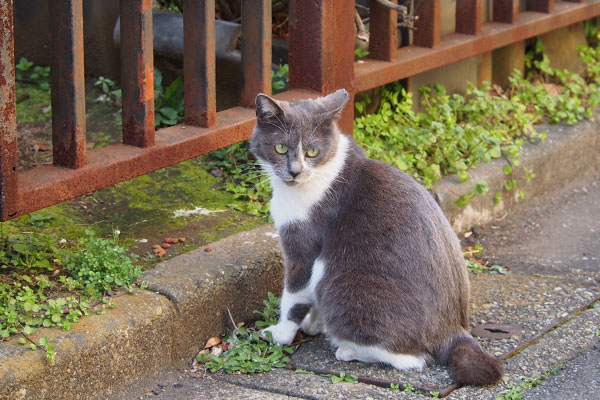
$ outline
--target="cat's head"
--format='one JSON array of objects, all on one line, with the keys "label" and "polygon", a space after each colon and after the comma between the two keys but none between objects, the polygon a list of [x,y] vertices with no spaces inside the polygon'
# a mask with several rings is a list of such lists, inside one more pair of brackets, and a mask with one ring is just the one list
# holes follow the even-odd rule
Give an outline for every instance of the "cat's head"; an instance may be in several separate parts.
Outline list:
[{"label": "cat's head", "polygon": [[264,94],[259,94],[256,98],[256,109],[257,121],[251,140],[251,149],[272,179],[278,179],[291,186],[304,183],[310,180],[318,169],[329,161],[334,156],[337,149],[339,131],[336,123],[348,99],[348,93],[343,88],[329,95],[313,100],[305,100],[295,103],[275,100]]}]

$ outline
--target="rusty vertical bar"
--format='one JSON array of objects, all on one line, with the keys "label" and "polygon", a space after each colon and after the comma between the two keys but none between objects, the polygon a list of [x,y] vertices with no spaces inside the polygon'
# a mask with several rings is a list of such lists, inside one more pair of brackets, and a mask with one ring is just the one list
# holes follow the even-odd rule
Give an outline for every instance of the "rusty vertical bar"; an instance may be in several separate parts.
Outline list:
[{"label": "rusty vertical bar", "polygon": [[481,30],[481,0],[456,0],[456,27],[455,31],[458,33],[462,33],[466,34],[475,35],[479,34]]},{"label": "rusty vertical bar", "polygon": [[530,11],[536,11],[546,13],[552,13],[554,10],[554,0],[529,0],[527,3],[527,9]]},{"label": "rusty vertical bar", "polygon": [[[389,8],[382,5],[375,0],[371,0],[370,5],[369,24],[370,28],[369,37],[369,57],[380,60],[389,61],[396,55],[398,44],[397,22],[398,18],[397,12]],[[391,0],[391,2],[397,4],[397,0]]]},{"label": "rusty vertical bar", "polygon": [[438,46],[440,39],[440,26],[441,22],[440,17],[440,0],[423,0],[418,3],[415,10],[415,14],[418,18],[414,25],[416,29],[413,34],[413,45],[432,48]]},{"label": "rusty vertical bar", "polygon": [[216,88],[215,55],[215,0],[183,0],[184,38],[184,99],[185,105],[184,116],[186,124],[205,127],[212,127],[216,122]]},{"label": "rusty vertical bar", "polygon": [[493,0],[493,21],[496,22],[507,23],[512,24],[518,22],[519,0]]},{"label": "rusty vertical bar", "polygon": [[79,168],[86,165],[86,123],[85,100],[84,61],[83,34],[83,19],[82,0],[52,0],[48,2],[53,52],[51,70],[52,140],[53,146],[53,161],[54,165],[72,168]]},{"label": "rusty vertical bar", "polygon": [[121,0],[120,5],[121,69],[122,95],[123,109],[122,119],[123,143],[141,147],[154,146],[154,91],[153,68],[153,40],[152,17],[152,0]]},{"label": "rusty vertical bar", "polygon": [[271,94],[271,61],[272,57],[271,48],[271,40],[272,0],[244,0],[242,3],[242,82],[241,105],[247,107],[254,107],[256,94],[260,93]]},{"label": "rusty vertical bar", "polygon": [[323,94],[332,91],[333,87],[332,81],[333,75],[333,38],[330,31],[333,12],[333,0],[325,0],[321,2],[317,2],[298,0],[290,0],[289,5],[289,87],[294,88],[311,90]]},{"label": "rusty vertical bar", "polygon": [[339,122],[341,129],[346,133],[352,133],[352,120],[354,91],[352,85],[354,73],[354,3],[346,0],[325,0],[318,2],[299,0],[291,0],[289,4],[289,50],[290,88],[313,90],[321,94],[328,94],[340,88],[346,88],[351,97]]},{"label": "rusty vertical bar", "polygon": [[0,220],[5,221],[17,214],[17,187],[18,183],[17,164],[17,133],[16,110],[15,81],[14,50],[13,0],[0,0],[0,7]]},{"label": "rusty vertical bar", "polygon": [[346,88],[349,94],[349,98],[338,124],[343,133],[349,134],[353,134],[354,99],[355,91],[352,85],[354,77],[354,49],[355,45],[354,32],[354,17],[355,7],[353,2],[345,0],[333,0],[334,17],[333,24],[333,60],[334,70],[333,91],[342,88]]}]

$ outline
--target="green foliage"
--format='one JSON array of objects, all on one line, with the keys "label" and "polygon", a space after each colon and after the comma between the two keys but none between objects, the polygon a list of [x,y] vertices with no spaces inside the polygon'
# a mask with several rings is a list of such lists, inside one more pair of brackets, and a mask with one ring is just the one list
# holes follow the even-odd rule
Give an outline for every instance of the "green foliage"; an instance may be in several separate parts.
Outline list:
[{"label": "green foliage", "polygon": [[182,0],[157,0],[154,7],[156,8],[178,13],[182,13]]},{"label": "green foliage", "polygon": [[119,231],[115,231],[113,238],[109,239],[96,238],[93,232],[88,230],[85,237],[80,239],[80,252],[65,252],[61,260],[70,272],[72,276],[81,286],[85,293],[93,297],[99,297],[105,293],[110,293],[113,287],[129,288],[135,279],[141,275],[141,266],[135,264],[137,258],[136,254],[126,255],[126,249],[118,244]]},{"label": "green foliage", "polygon": [[[520,166],[519,156],[525,141],[545,140],[545,132],[538,133],[533,125],[544,120],[553,123],[565,122],[572,124],[585,118],[592,118],[592,109],[600,103],[600,50],[586,47],[579,50],[587,69],[585,78],[565,70],[551,69],[547,55],[543,55],[543,47],[540,40],[534,51],[529,53],[526,59],[528,70],[526,80],[520,71],[515,70],[509,79],[510,83],[506,90],[485,83],[480,89],[470,84],[464,96],[459,94],[448,95],[441,85],[420,88],[424,112],[414,112],[412,105],[412,96],[397,82],[386,86],[382,92],[381,104],[376,114],[362,116],[354,120],[355,138],[366,150],[370,157],[384,161],[411,175],[429,187],[444,175],[455,174],[462,183],[470,180],[469,170],[484,162],[502,158],[507,162],[504,171],[508,179],[503,188],[507,192],[517,189],[516,179],[512,178],[516,170],[523,170],[528,181],[535,175]],[[463,206],[477,196],[482,196],[490,192],[487,182],[478,182],[466,193],[458,198],[456,205]],[[357,111],[363,114],[370,99],[364,98],[355,104]],[[496,192],[495,197],[496,204],[502,200],[502,192]]]},{"label": "green foliage", "polygon": [[350,383],[358,383],[358,379],[357,375],[347,374],[343,371],[338,374],[340,375],[332,374],[318,374],[312,371],[303,369],[295,369],[295,373],[315,375],[330,379],[332,383],[339,383],[343,382]]},{"label": "green foliage", "polygon": [[2,235],[0,245],[0,341],[16,334],[20,334],[19,343],[27,345],[34,350],[39,348],[45,351],[49,364],[54,364],[55,348],[44,335],[37,344],[29,338],[38,328],[57,326],[66,331],[71,329],[81,316],[89,314],[98,303],[91,304],[94,297],[100,297],[105,292],[109,293],[118,287],[129,288],[133,280],[137,278],[141,272],[139,266],[134,266],[130,257],[124,254],[124,249],[117,245],[118,233],[110,240],[96,238],[90,233],[78,243],[68,243],[65,239],[58,240],[51,235],[40,233],[37,228],[52,219],[49,215],[30,215],[29,222],[35,232],[15,235]]},{"label": "green foliage", "polygon": [[267,218],[269,209],[268,203],[270,199],[272,191],[267,178],[262,172],[259,165],[249,149],[249,142],[245,141],[207,154],[204,158],[208,170],[221,175],[226,184],[221,188],[232,194],[235,199],[242,200],[244,203],[232,204],[232,208],[242,211],[255,216],[261,216]]},{"label": "green foliage", "polygon": [[285,64],[281,65],[280,64],[278,69],[272,71],[272,90],[274,94],[279,93],[283,91],[288,87],[289,73],[289,64]]},{"label": "green foliage", "polygon": [[487,271],[492,274],[500,274],[504,275],[508,273],[508,268],[498,265],[491,265],[487,262],[483,263],[475,260],[466,260],[466,264],[468,271],[476,275]]},{"label": "green foliage", "polygon": [[492,265],[488,262],[477,258],[479,256],[483,253],[483,247],[477,242],[474,247],[468,247],[462,252],[465,257],[466,266],[468,271],[476,275],[484,272],[488,272],[492,274],[501,274],[503,275],[508,273],[508,268],[503,266],[497,265]]},{"label": "green foliage", "polygon": [[104,101],[115,101],[122,96],[122,90],[117,86],[116,82],[108,78],[100,76],[93,85],[98,88],[104,95]]},{"label": "green foliage", "polygon": [[155,127],[166,126],[171,126],[182,122],[184,118],[184,98],[183,93],[184,88],[182,76],[178,76],[170,85],[165,88],[163,86],[163,79],[162,74],[156,67],[154,71],[155,119]]},{"label": "green foliage", "polygon": [[272,292],[268,292],[268,299],[262,301],[265,307],[262,311],[254,310],[253,313],[260,315],[261,319],[255,322],[256,327],[265,327],[274,325],[278,322],[279,314],[280,314],[279,307],[281,299],[275,296]]},{"label": "green foliage", "polygon": [[50,66],[34,66],[34,63],[23,57],[19,61],[15,66],[15,75],[17,80],[28,83],[34,84],[42,90],[48,92],[50,91]]},{"label": "green foliage", "polygon": [[369,51],[367,50],[362,50],[358,48],[354,50],[354,54],[355,60],[358,60],[366,57],[369,55]]},{"label": "green foliage", "polygon": [[534,388],[540,385],[544,380],[553,375],[557,373],[559,366],[553,366],[539,378],[527,377],[523,377],[520,381],[514,382],[510,382],[508,385],[508,390],[501,393],[496,397],[496,400],[521,400],[523,392],[530,389]]},{"label": "green foliage", "polygon": [[[393,391],[401,391],[405,393],[419,394],[422,395],[423,393],[422,391],[417,389],[409,383],[402,386],[399,384],[390,383],[390,389]],[[431,396],[435,398],[435,397],[434,393],[436,393],[439,398],[439,393],[436,392],[430,392]]]},{"label": "green foliage", "polygon": [[[370,157],[384,161],[413,176],[428,186],[437,181],[444,175],[457,174],[460,181],[468,181],[470,177],[467,171],[481,163],[500,158],[511,160],[513,165],[518,165],[516,158],[525,139],[532,140],[539,137],[532,124],[532,118],[523,105],[504,96],[490,96],[491,87],[486,85],[479,90],[470,84],[465,96],[457,94],[449,95],[441,85],[421,88],[423,103],[427,109],[423,112],[414,112],[412,106],[412,96],[398,83],[386,86],[382,93],[382,102],[378,113],[357,118],[354,125],[356,138]],[[479,182],[456,202],[462,206],[476,196],[485,194],[490,190],[486,182]]]},{"label": "green foliage", "polygon": [[342,371],[338,375],[332,374],[328,374],[330,377],[333,384],[342,382],[353,383],[358,383],[358,378],[356,375],[348,374]]},{"label": "green foliage", "polygon": [[[266,331],[267,341],[256,328],[247,328],[242,326],[227,334],[224,339],[229,349],[219,356],[212,354],[198,354],[196,360],[203,363],[206,369],[212,372],[223,371],[227,373],[253,373],[269,371],[273,368],[281,368],[285,366],[294,350],[294,346],[284,346],[273,344],[271,333]],[[256,310],[255,313],[263,316],[266,320],[257,321],[256,326],[267,326],[278,314],[277,307],[280,300],[270,292],[269,297],[265,302],[265,309],[261,312]]]}]

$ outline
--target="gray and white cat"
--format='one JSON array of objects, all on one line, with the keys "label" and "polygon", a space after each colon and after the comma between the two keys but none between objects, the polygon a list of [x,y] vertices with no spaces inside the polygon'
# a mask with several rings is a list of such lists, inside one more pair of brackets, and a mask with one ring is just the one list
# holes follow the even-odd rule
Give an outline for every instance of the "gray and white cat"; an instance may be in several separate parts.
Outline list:
[{"label": "gray and white cat", "polygon": [[267,328],[276,343],[290,344],[299,328],[309,335],[325,332],[336,348],[337,360],[387,363],[398,369],[422,368],[434,362],[449,366],[458,384],[486,385],[496,382],[504,373],[501,363],[483,350],[468,332],[469,279],[458,239],[441,210],[430,194],[412,178],[387,164],[369,159],[352,138],[340,132],[336,122],[349,96],[344,89],[325,97],[293,103],[277,101],[261,93],[256,98],[257,123],[251,139],[251,149],[270,178],[273,191],[271,214],[279,234],[284,258],[285,279],[278,324]]}]

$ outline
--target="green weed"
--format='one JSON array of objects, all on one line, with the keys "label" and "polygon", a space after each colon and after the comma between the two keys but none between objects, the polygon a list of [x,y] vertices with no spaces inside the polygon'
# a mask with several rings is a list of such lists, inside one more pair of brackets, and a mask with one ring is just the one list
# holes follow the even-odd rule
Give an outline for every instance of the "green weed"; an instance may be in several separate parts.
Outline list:
[{"label": "green weed", "polygon": [[[543,54],[543,45],[539,41],[536,49],[528,54],[526,61],[528,66],[527,79],[516,69],[510,78],[510,84],[506,90],[485,83],[480,89],[470,84],[465,95],[454,94],[449,95],[441,85],[421,88],[425,112],[415,112],[412,107],[412,96],[397,82],[386,86],[382,92],[382,102],[376,114],[364,115],[355,119],[354,126],[355,138],[366,150],[370,157],[384,161],[411,175],[429,187],[445,175],[456,174],[460,182],[470,181],[469,170],[494,159],[503,159],[506,163],[504,170],[507,177],[504,187],[505,192],[516,190],[518,185],[513,177],[516,170],[520,169],[525,173],[527,181],[534,177],[534,173],[521,167],[519,158],[522,147],[525,141],[545,140],[545,132],[538,133],[534,128],[534,124],[545,120],[552,123],[566,122],[572,124],[585,118],[592,118],[592,109],[600,103],[598,87],[600,83],[600,50],[584,46],[578,50],[587,69],[585,77],[563,70],[557,70],[550,67],[548,57]],[[488,183],[482,181],[474,184],[471,190],[457,199],[456,204],[462,207],[477,196],[486,195],[489,191]],[[364,98],[354,104],[358,113],[364,113],[369,98]],[[503,192],[495,192],[495,203],[502,201]],[[521,188],[519,195],[524,198],[525,193]]]},{"label": "green weed", "polygon": [[496,400],[520,400],[524,391],[534,388],[538,386],[545,380],[549,377],[557,373],[562,364],[560,364],[555,366],[551,366],[548,371],[542,374],[540,378],[527,377],[523,377],[519,380],[515,382],[510,382],[508,385],[508,390],[500,393],[496,398]]},{"label": "green weed", "polygon": [[[273,344],[270,332],[266,333],[268,340],[265,340],[256,327],[247,327],[241,326],[226,335],[223,340],[227,345],[227,350],[219,356],[212,354],[198,354],[196,360],[204,364],[204,367],[212,372],[223,371],[227,373],[253,373],[269,371],[273,368],[281,368],[286,366],[294,350],[294,346],[284,346]],[[256,326],[265,326],[279,315],[278,306],[280,300],[270,292],[269,297],[265,302],[265,308],[262,312],[254,311],[268,320],[257,321]]]},{"label": "green weed", "polygon": [[109,240],[97,238],[90,232],[77,243],[69,243],[64,239],[58,240],[53,236],[39,232],[36,226],[43,224],[49,220],[48,216],[41,215],[37,218],[31,217],[30,222],[34,227],[34,232],[14,235],[1,235],[0,252],[0,340],[8,338],[13,335],[20,334],[19,344],[28,345],[34,350],[40,347],[45,351],[50,364],[54,363],[55,349],[45,336],[37,344],[29,338],[38,328],[58,326],[67,332],[82,316],[98,310],[97,306],[110,305],[109,301],[105,296],[123,288],[130,289],[133,282],[141,273],[141,267],[134,264],[136,259],[125,254],[125,249],[118,245],[118,232]]}]

